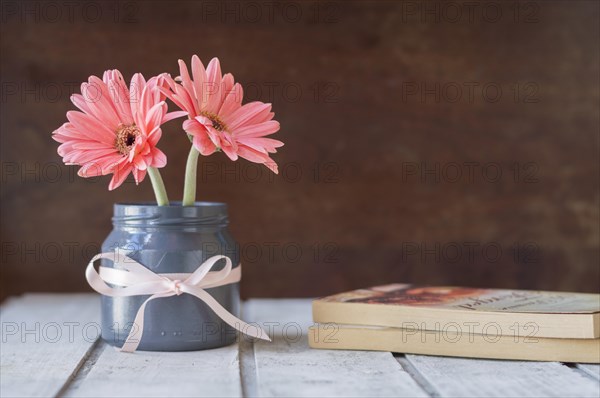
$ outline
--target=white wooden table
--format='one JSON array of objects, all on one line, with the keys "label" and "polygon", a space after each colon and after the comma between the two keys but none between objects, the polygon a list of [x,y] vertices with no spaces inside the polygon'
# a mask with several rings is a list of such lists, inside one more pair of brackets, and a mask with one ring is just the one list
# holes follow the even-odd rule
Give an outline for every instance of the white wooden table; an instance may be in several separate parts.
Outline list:
[{"label": "white wooden table", "polygon": [[[134,354],[123,354],[98,339],[99,299],[97,295],[83,294],[57,295],[28,294],[7,300],[0,309],[2,329],[0,387],[0,397],[39,397],[62,396],[70,397],[261,396],[322,396],[492,397],[526,396],[531,397],[600,397],[600,366],[543,362],[479,360],[396,354],[381,352],[311,350],[306,344],[306,327],[311,323],[310,300],[250,300],[243,305],[243,317],[247,320],[262,323],[276,320],[280,325],[271,325],[274,341],[270,343],[260,341],[253,344],[243,339],[237,344],[213,350],[177,353],[138,352]],[[303,329],[302,335],[298,337],[298,327]]]}]

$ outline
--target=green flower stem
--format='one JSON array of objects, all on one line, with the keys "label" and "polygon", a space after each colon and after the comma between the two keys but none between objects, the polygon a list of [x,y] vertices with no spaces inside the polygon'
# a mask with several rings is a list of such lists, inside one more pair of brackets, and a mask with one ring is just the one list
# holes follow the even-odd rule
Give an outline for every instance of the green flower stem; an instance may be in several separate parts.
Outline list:
[{"label": "green flower stem", "polygon": [[190,206],[194,205],[196,196],[197,165],[198,165],[199,152],[192,146],[189,153],[186,166],[183,198],[182,205],[185,206]]},{"label": "green flower stem", "polygon": [[169,202],[167,194],[163,180],[160,173],[158,169],[154,167],[149,167],[148,172],[156,198],[158,206],[168,206]]}]

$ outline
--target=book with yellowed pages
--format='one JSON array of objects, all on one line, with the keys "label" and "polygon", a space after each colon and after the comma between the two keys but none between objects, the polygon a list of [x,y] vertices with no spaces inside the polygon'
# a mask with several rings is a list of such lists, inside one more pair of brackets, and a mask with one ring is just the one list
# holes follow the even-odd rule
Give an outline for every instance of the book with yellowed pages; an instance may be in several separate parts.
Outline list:
[{"label": "book with yellowed pages", "polygon": [[365,350],[384,351],[412,354],[501,359],[590,363],[600,363],[600,339],[571,339],[516,337],[491,334],[487,335],[413,329],[359,326],[335,324],[319,324],[309,328],[308,339],[310,347],[320,349]]},{"label": "book with yellowed pages", "polygon": [[419,286],[404,284],[390,284],[333,295],[313,301],[313,320],[318,323],[377,326],[440,332],[444,333],[497,335],[510,337],[584,339],[600,339],[600,295],[596,294],[454,287]]}]

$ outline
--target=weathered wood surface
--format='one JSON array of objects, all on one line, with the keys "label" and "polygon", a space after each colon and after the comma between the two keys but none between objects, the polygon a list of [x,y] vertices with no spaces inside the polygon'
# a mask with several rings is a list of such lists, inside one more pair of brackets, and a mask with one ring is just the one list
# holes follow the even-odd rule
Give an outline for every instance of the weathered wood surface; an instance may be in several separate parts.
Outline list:
[{"label": "weathered wood surface", "polygon": [[97,339],[99,303],[96,295],[45,295],[35,294],[12,299],[2,305],[0,313],[2,328],[0,397],[32,396],[100,397],[105,396],[135,397],[164,396],[423,396],[455,397],[559,396],[600,397],[600,366],[587,364],[567,365],[561,363],[482,360],[411,355],[405,356],[379,352],[311,350],[307,345],[306,331],[311,319],[309,300],[250,300],[243,305],[243,317],[267,328],[274,339],[272,343],[250,341],[242,338],[239,344],[213,350],[177,353],[140,352],[125,354]]},{"label": "weathered wood surface", "polygon": [[122,353],[114,347],[103,342],[98,345],[100,352],[88,372],[80,380],[76,379],[65,395],[69,397],[165,397],[169,396],[180,397],[226,397],[241,396],[241,384],[237,344],[212,350],[188,352],[137,352],[133,354]]},{"label": "weathered wood surface", "polygon": [[561,363],[549,362],[511,361],[471,359],[428,356],[406,355],[407,360],[433,389],[441,396],[452,397],[600,397],[600,383]]},{"label": "weathered wood surface", "polygon": [[575,366],[580,369],[585,373],[589,375],[598,380],[600,380],[600,364],[578,364]]},{"label": "weathered wood surface", "polygon": [[57,395],[69,381],[85,360],[99,334],[99,297],[95,295],[81,294],[40,295],[32,294],[10,300],[2,306],[0,313],[2,333],[0,364],[0,397],[47,397]]},{"label": "weathered wood surface", "polygon": [[367,397],[380,396],[393,396],[422,397],[427,395],[393,358],[392,354],[383,352],[344,351],[340,350],[313,350],[308,347],[306,331],[312,323],[310,300],[250,300],[244,304],[244,317],[249,320],[271,328],[272,343],[257,341],[254,345],[258,396],[272,397],[285,396],[363,396]]}]

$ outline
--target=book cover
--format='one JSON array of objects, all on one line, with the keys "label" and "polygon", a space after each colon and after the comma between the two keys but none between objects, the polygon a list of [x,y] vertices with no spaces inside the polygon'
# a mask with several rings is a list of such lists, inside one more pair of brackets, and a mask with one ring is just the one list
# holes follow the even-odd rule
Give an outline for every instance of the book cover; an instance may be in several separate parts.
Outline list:
[{"label": "book cover", "polygon": [[501,335],[529,335],[533,337],[566,338],[600,338],[600,294],[494,289],[442,286],[420,286],[404,284],[390,284],[342,293],[318,299],[313,302],[313,318],[315,322],[398,327],[419,327],[426,330],[444,330],[450,323],[458,333],[468,331],[478,333],[489,333],[491,328]]},{"label": "book cover", "polygon": [[585,313],[589,314],[600,312],[600,295],[595,294],[537,291],[492,289],[459,287],[435,286],[415,286],[407,284],[391,284],[362,289],[327,297],[320,300],[342,302],[418,306],[444,308],[460,310],[487,311],[550,313]]}]

